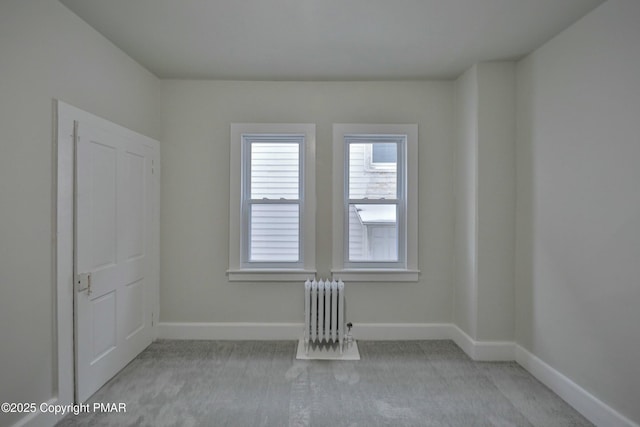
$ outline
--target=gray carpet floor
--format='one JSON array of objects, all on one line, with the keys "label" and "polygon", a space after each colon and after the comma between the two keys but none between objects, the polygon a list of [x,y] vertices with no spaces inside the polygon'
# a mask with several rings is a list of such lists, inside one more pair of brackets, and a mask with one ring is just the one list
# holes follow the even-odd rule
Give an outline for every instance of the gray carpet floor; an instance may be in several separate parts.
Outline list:
[{"label": "gray carpet floor", "polygon": [[295,359],[296,343],[290,341],[159,341],[152,344],[92,397],[89,402],[126,402],[126,413],[84,413],[65,417],[57,426],[229,426],[237,427],[260,426],[329,426],[362,427],[385,426],[530,426],[552,427],[592,425],[579,413],[514,362],[474,362],[451,341],[358,341],[361,361],[299,361]]}]

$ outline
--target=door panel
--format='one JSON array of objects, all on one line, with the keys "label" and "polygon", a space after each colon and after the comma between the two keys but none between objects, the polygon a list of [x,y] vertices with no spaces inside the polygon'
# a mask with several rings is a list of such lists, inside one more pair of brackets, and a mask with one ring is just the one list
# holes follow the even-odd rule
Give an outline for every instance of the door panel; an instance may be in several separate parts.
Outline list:
[{"label": "door panel", "polygon": [[123,215],[121,219],[122,233],[122,256],[128,261],[144,255],[145,243],[144,237],[145,235],[145,167],[144,156],[134,153],[128,152],[125,154],[124,175],[126,184],[124,188],[124,195],[125,203],[123,207]]},{"label": "door panel", "polygon": [[115,148],[105,146],[96,141],[89,141],[90,171],[89,194],[89,214],[92,221],[90,227],[92,235],[91,240],[93,246],[91,252],[91,265],[94,270],[103,267],[113,266],[116,262],[116,237],[114,233],[116,225],[116,178],[117,154]]},{"label": "door panel", "polygon": [[93,339],[93,343],[92,354],[90,360],[91,364],[96,363],[101,358],[105,356],[116,348],[116,297],[115,292],[111,292],[91,300],[90,304],[92,305],[90,312],[92,317],[91,319]]},{"label": "door panel", "polygon": [[[148,278],[153,276],[151,258],[147,256],[152,240],[153,187],[152,162],[154,149],[135,139],[129,139],[107,128],[80,122],[77,127],[76,148],[76,284],[80,285],[75,297],[76,349],[76,401],[83,402],[151,343],[151,309],[153,301]],[[89,289],[82,289],[84,283]]]},{"label": "door panel", "polygon": [[144,280],[142,279],[129,284],[125,288],[125,304],[122,309],[124,332],[125,330],[126,339],[130,339],[144,327]]}]

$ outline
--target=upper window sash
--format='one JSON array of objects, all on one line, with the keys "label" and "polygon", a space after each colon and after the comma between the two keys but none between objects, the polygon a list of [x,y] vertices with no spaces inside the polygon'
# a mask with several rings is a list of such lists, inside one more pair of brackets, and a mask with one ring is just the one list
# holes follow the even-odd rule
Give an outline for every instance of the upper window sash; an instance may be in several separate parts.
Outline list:
[{"label": "upper window sash", "polygon": [[[243,182],[243,195],[245,200],[298,200],[302,201],[304,198],[304,173],[305,163],[304,159],[305,147],[305,135],[301,134],[242,134]],[[255,190],[263,197],[254,197],[252,186],[252,164],[254,145],[279,145],[283,146],[288,145],[297,146],[297,182],[296,197],[267,197],[259,193],[259,191],[265,192],[267,190]],[[275,179],[273,176],[269,179]]]}]

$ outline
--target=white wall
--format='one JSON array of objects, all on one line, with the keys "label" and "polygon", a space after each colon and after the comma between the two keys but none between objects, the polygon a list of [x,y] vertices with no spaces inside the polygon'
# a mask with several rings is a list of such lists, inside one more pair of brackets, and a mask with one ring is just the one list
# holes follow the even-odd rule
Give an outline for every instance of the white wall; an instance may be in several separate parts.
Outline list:
[{"label": "white wall", "polygon": [[515,163],[516,113],[516,71],[514,62],[500,61],[477,64],[478,97],[477,122],[478,135],[477,218],[478,327],[476,339],[486,341],[511,341],[514,337],[514,286],[516,177]]},{"label": "white wall", "polygon": [[455,234],[454,257],[454,296],[453,313],[454,323],[474,339],[477,334],[477,206],[478,142],[478,93],[477,66],[474,65],[455,82],[455,127],[456,131],[455,146]]},{"label": "white wall", "polygon": [[287,82],[173,81],[162,81],[162,121],[163,125],[161,250],[161,322],[302,322],[302,285],[294,283],[229,283],[225,273],[228,267],[229,181],[229,123],[234,122],[293,122],[316,123],[317,225],[316,248],[318,274],[325,277],[330,274],[331,259],[332,123],[417,123],[419,127],[420,183],[420,283],[348,283],[349,302],[348,315],[352,322],[451,322],[452,290],[453,200],[452,183],[453,173],[452,104],[453,86],[451,82]]},{"label": "white wall", "polygon": [[515,221],[515,63],[502,61],[478,63],[468,70],[455,82],[456,127],[455,172],[455,207],[454,294],[453,315],[456,324],[473,339],[484,341],[512,341],[514,336],[514,269]]},{"label": "white wall", "polygon": [[635,0],[609,0],[521,62],[518,67],[518,156],[516,334],[518,343],[609,405],[640,424],[640,308],[640,24],[640,4]]},{"label": "white wall", "polygon": [[[0,340],[0,402],[43,402],[53,397],[56,384],[54,366],[55,332],[53,225],[54,212],[53,187],[53,99],[57,98],[155,138],[159,138],[159,81],[55,0],[3,0],[0,4],[0,146]],[[0,414],[0,425],[10,425],[22,415]]]}]

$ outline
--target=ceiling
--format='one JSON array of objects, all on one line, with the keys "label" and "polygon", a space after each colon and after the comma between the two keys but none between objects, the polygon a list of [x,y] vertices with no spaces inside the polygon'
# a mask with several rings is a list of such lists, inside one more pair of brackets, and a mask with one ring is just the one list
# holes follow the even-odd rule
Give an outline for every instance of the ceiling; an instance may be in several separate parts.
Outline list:
[{"label": "ceiling", "polygon": [[520,59],[600,4],[603,0],[59,0],[125,52],[160,78],[259,80],[355,80],[448,79],[455,78],[471,65],[480,61]]}]

